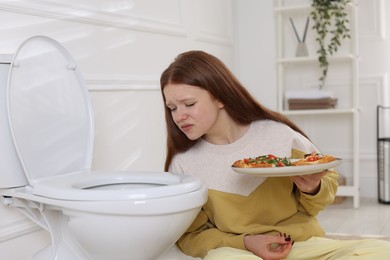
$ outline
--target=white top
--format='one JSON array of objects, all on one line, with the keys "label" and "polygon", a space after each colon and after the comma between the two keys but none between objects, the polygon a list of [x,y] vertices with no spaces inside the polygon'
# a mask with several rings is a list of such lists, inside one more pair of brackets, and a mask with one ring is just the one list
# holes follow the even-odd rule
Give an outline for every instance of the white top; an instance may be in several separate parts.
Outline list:
[{"label": "white top", "polygon": [[232,170],[231,165],[237,160],[249,157],[256,157],[261,155],[272,154],[279,157],[290,157],[292,148],[308,153],[318,150],[309,140],[286,125],[274,121],[266,120],[261,120],[252,123],[244,136],[235,142],[227,145],[217,145],[211,144],[202,139],[191,149],[174,157],[169,170],[170,172],[183,173],[195,176],[199,178],[205,183],[207,183],[209,189],[232,193],[247,196],[263,182],[266,178],[238,174]]}]

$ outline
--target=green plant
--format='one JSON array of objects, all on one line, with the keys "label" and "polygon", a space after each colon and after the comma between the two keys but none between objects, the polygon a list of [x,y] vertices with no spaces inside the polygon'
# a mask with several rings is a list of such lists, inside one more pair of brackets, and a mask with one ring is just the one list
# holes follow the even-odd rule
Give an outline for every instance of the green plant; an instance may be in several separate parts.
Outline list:
[{"label": "green plant", "polygon": [[346,9],[347,5],[352,0],[312,0],[312,10],[310,15],[314,22],[313,28],[317,33],[316,41],[319,43],[319,49],[317,50],[319,65],[322,70],[322,73],[319,79],[320,83],[320,89],[324,86],[328,71],[329,64],[328,57],[336,53],[341,45],[343,39],[350,37],[348,14]]}]

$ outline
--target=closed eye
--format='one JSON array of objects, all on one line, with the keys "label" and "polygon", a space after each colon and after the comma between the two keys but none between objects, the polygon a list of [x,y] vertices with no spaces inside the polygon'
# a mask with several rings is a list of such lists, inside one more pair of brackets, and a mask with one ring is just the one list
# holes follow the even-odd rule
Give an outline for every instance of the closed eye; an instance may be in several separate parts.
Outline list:
[{"label": "closed eye", "polygon": [[166,107],[171,111],[175,111],[176,109],[176,107]]}]

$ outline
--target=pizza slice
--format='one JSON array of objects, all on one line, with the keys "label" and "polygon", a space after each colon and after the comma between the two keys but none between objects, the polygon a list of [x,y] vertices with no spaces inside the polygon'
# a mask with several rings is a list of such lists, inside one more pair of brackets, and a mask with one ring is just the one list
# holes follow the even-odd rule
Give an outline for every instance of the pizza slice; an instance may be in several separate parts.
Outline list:
[{"label": "pizza slice", "polygon": [[315,152],[313,152],[309,154],[306,154],[304,158],[292,163],[292,165],[297,166],[307,165],[311,165],[327,163],[334,161],[336,158],[330,155],[323,155],[319,153]]},{"label": "pizza slice", "polygon": [[246,158],[239,160],[235,161],[232,166],[234,167],[245,168],[254,168],[275,167],[279,167],[290,166],[292,165],[289,159],[285,157],[278,157],[272,154],[267,154],[269,155],[263,155],[256,157],[250,158]]}]

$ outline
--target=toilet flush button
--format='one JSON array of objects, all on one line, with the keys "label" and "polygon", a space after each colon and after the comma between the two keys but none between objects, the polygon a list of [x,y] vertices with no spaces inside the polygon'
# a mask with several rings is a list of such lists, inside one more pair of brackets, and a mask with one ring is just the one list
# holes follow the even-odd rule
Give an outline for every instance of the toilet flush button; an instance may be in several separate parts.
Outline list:
[{"label": "toilet flush button", "polygon": [[67,65],[67,69],[70,70],[75,70],[76,68],[76,64],[74,63],[68,63]]},{"label": "toilet flush button", "polygon": [[13,67],[16,68],[20,66],[20,61],[15,59],[12,64]]}]

